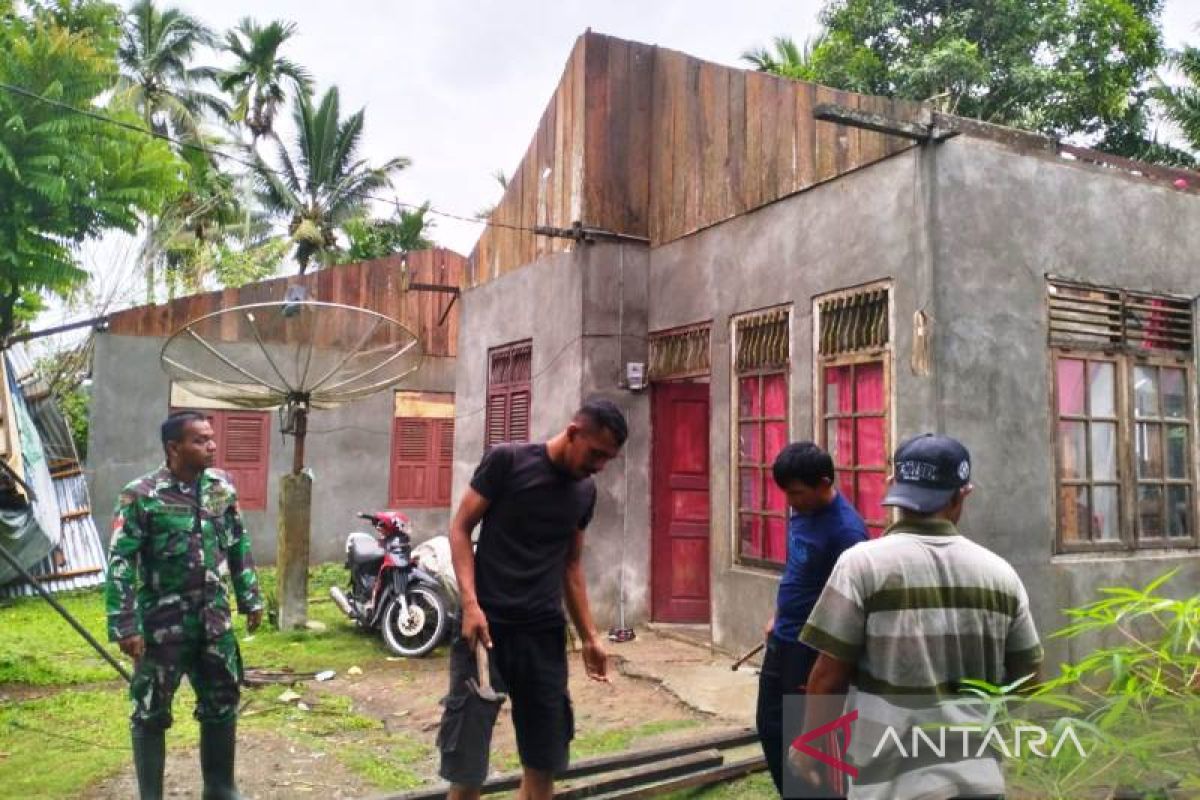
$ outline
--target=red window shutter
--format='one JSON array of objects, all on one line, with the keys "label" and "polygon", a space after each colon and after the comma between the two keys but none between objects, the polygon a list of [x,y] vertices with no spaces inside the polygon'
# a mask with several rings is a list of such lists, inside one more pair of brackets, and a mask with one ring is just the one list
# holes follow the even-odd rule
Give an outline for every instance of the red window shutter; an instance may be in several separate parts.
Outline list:
[{"label": "red window shutter", "polygon": [[529,442],[530,435],[532,351],[530,343],[526,342],[490,351],[489,363],[485,433],[485,450],[503,442]]},{"label": "red window shutter", "polygon": [[420,506],[429,504],[431,488],[428,478],[428,470],[431,452],[431,420],[401,417],[394,420],[392,448],[392,465],[389,486],[389,506]]},{"label": "red window shutter", "polygon": [[212,411],[211,417],[218,446],[217,466],[229,474],[238,492],[239,506],[244,510],[265,510],[267,506],[267,490],[269,465],[270,414],[265,412]]},{"label": "red window shutter", "polygon": [[438,421],[439,452],[438,459],[443,462],[452,462],[453,458],[454,442],[454,419],[443,419]]},{"label": "red window shutter", "polygon": [[449,506],[451,497],[453,454],[454,420],[450,419],[437,420],[438,456],[432,468],[434,472],[434,478],[433,482],[435,487],[434,504],[438,506]]},{"label": "red window shutter", "polygon": [[485,441],[485,448],[490,448],[507,440],[508,395],[503,392],[496,392],[489,395],[487,405]]},{"label": "red window shutter", "polygon": [[523,391],[514,391],[510,396],[508,436],[507,442],[528,442],[530,437],[530,393],[527,382]]}]

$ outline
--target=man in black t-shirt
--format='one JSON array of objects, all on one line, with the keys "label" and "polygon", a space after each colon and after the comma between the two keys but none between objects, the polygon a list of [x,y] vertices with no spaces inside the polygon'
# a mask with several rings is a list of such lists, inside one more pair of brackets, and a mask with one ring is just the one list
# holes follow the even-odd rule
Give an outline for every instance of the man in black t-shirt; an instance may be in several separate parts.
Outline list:
[{"label": "man in black t-shirt", "polygon": [[[617,456],[627,437],[627,423],[616,405],[607,400],[588,400],[562,432],[546,443],[501,445],[487,453],[477,469],[451,523],[450,544],[463,607],[462,634],[451,650],[450,686],[438,736],[442,777],[451,783],[450,799],[477,798],[487,773],[491,730],[495,718],[471,700],[467,680],[476,674],[475,642],[488,647],[493,685],[509,695],[523,775],[519,797],[529,800],[552,797],[554,776],[566,768],[574,725],[567,680],[564,602],[583,644],[583,663],[590,679],[608,681],[605,648],[592,620],[582,566],[583,532],[593,516],[597,490],[591,477]],[[482,521],[477,550],[472,552],[471,531]]]}]

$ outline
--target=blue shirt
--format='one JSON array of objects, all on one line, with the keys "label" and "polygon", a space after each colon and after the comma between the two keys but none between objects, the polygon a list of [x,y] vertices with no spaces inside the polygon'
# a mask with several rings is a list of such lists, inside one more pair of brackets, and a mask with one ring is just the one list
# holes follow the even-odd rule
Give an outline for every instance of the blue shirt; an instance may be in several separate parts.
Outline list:
[{"label": "blue shirt", "polygon": [[794,512],[789,521],[786,566],[779,585],[776,616],[773,637],[785,642],[796,642],[840,555],[847,549],[868,539],[866,527],[859,513],[838,493],[830,504],[817,511],[803,514]]}]

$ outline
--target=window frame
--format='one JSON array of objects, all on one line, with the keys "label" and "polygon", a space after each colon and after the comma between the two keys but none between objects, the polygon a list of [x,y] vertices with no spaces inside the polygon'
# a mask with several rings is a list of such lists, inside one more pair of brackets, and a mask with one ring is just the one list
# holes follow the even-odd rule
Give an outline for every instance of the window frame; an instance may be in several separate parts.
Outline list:
[{"label": "window frame", "polygon": [[[498,444],[530,441],[532,434],[532,406],[533,364],[532,359],[533,339],[525,339],[504,344],[488,349],[485,364],[486,370],[483,448],[485,454]],[[511,362],[521,352],[528,353],[529,373],[528,378],[518,381],[507,380],[493,383],[492,379],[497,369],[496,365],[497,359],[506,358]],[[526,408],[524,438],[512,437],[513,417],[512,397],[524,391],[529,396]],[[503,420],[504,436],[498,441],[494,441],[489,437],[493,426],[493,399],[501,396],[506,400]]]},{"label": "window frame", "polygon": [[[453,447],[455,423],[451,408],[451,416],[421,416],[393,415],[389,454],[389,472],[387,490],[387,507],[394,509],[449,509],[451,504],[450,490],[446,494],[444,500],[439,500],[437,488],[440,471],[445,468],[453,469]],[[425,427],[427,453],[423,464],[415,460],[404,460],[397,457],[398,439],[402,425],[420,423]],[[397,469],[419,465],[425,469],[426,491],[420,499],[403,499],[396,491],[398,480]],[[448,455],[443,447],[443,432],[447,427],[450,432],[450,445]]]},{"label": "window frame", "polygon": [[[812,296],[813,440],[828,452],[825,370],[832,367],[880,362],[883,376],[884,461],[883,470],[885,482],[892,469],[893,449],[896,439],[895,416],[893,343],[895,339],[894,300],[894,285],[889,277]],[[867,346],[830,353],[822,353],[822,306],[830,302],[868,295],[883,291],[885,326],[882,339]],[[877,521],[863,519],[868,527],[882,528],[880,536],[892,522],[895,514],[885,508],[886,516]],[[840,474],[844,469],[835,460],[835,473]],[[850,468],[856,474],[864,470],[855,466]],[[854,508],[861,514],[855,497]]]},{"label": "window frame", "polygon": [[[781,574],[786,566],[787,527],[790,516],[786,501],[779,512],[770,511],[766,501],[769,494],[768,481],[773,485],[771,469],[774,460],[768,461],[765,449],[766,422],[784,422],[786,441],[793,439],[792,367],[794,310],[790,303],[730,315],[730,407],[731,457],[732,467],[730,471],[731,493],[731,550],[733,563],[738,566]],[[738,325],[742,320],[771,313],[782,312],[786,315],[787,358],[781,366],[738,368],[739,334]],[[746,467],[755,469],[761,482],[763,503],[762,509],[743,510],[741,504],[742,473],[743,467],[740,446],[740,428],[743,423],[740,401],[741,378],[757,377],[761,415],[744,421],[758,423],[763,460]],[[743,554],[741,548],[740,523],[743,514],[753,514],[765,521],[773,517],[781,519],[784,525],[784,553],[781,562]],[[784,382],[785,417],[766,417],[763,396],[764,377],[782,375]],[[764,524],[762,533],[765,550],[767,530]]]},{"label": "window frame", "polygon": [[[1128,417],[1130,449],[1129,453],[1131,508],[1132,525],[1130,529],[1135,550],[1198,546],[1195,453],[1196,446],[1194,416],[1195,400],[1195,373],[1191,363],[1187,359],[1149,353],[1144,355],[1130,354],[1127,374],[1129,413]],[[1162,464],[1162,476],[1157,479],[1143,479],[1137,473],[1136,430],[1140,424],[1156,425],[1160,430],[1159,447]],[[1157,485],[1163,488],[1161,504],[1163,535],[1158,537],[1142,537],[1141,532],[1141,518],[1137,511],[1138,496],[1142,485]],[[1189,535],[1182,537],[1166,536],[1168,495],[1167,486],[1187,486],[1189,492],[1188,513]],[[1161,376],[1163,368],[1183,371],[1185,398],[1185,416],[1181,418],[1165,417],[1162,413],[1162,385]],[[1138,367],[1150,367],[1156,369],[1159,412],[1155,417],[1137,417],[1135,372]],[[1167,442],[1166,431],[1169,426],[1186,427],[1188,436],[1185,461],[1186,478],[1174,480],[1167,475]]]},{"label": "window frame", "polygon": [[[825,451],[835,455],[829,450],[828,431],[828,421],[838,419],[879,418],[883,420],[884,439],[883,444],[884,462],[881,466],[868,468],[855,463],[850,466],[839,465],[834,456],[836,478],[835,483],[839,483],[842,473],[849,472],[854,476],[866,472],[883,474],[885,483],[891,473],[892,459],[892,383],[890,350],[886,347],[865,351],[819,356],[814,361],[816,377],[814,384],[815,401],[814,406],[815,440]],[[865,364],[879,364],[882,371],[883,389],[883,408],[881,412],[860,413],[856,411],[848,415],[838,413],[830,414],[827,407],[825,373],[827,369],[848,366],[855,370]],[[881,528],[880,535],[891,523],[890,514],[877,520],[867,518],[858,505],[856,496],[851,504],[863,519],[868,528]],[[857,434],[856,430],[854,459],[857,463]]]},{"label": "window frame", "polygon": [[[1053,507],[1056,554],[1107,552],[1152,552],[1167,549],[1192,549],[1200,547],[1200,518],[1196,488],[1196,371],[1193,357],[1189,353],[1078,343],[1069,345],[1052,342],[1050,346],[1051,444],[1054,473]],[[1114,540],[1098,541],[1090,537],[1085,541],[1065,540],[1061,510],[1063,485],[1089,486],[1089,512],[1092,508],[1090,488],[1097,483],[1091,477],[1091,446],[1090,425],[1094,421],[1112,422],[1111,418],[1097,418],[1090,415],[1091,398],[1087,388],[1087,363],[1102,362],[1114,364],[1117,441],[1117,470],[1119,537]],[[1134,436],[1138,422],[1158,425],[1164,431],[1168,424],[1186,426],[1189,437],[1186,462],[1187,478],[1170,480],[1166,476],[1166,436],[1159,437],[1164,469],[1163,478],[1142,480],[1138,477]],[[1166,485],[1187,485],[1190,495],[1188,511],[1191,530],[1187,537],[1141,537],[1137,503],[1138,489],[1141,484],[1163,485],[1162,510],[1166,510]],[[1165,368],[1182,369],[1184,376],[1186,417],[1180,419],[1161,417],[1161,399],[1158,417],[1137,418],[1134,379],[1135,369],[1139,367]],[[1062,476],[1062,440],[1058,425],[1063,419],[1088,423],[1087,480],[1064,480]],[[1058,363],[1064,359],[1085,362],[1084,399],[1085,416],[1060,414]],[[1100,485],[1114,485],[1109,481],[1100,481]]]}]

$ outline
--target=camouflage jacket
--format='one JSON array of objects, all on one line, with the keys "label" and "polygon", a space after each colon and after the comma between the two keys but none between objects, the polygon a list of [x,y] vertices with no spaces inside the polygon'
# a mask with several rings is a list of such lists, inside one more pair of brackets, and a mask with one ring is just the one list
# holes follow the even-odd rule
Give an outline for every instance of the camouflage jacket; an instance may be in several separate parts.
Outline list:
[{"label": "camouflage jacket", "polygon": [[127,485],[122,491],[114,519],[106,588],[106,606],[109,638],[114,641],[141,633],[150,644],[182,640],[184,614],[199,613],[207,637],[216,637],[231,629],[230,607],[226,588],[220,576],[221,567],[227,560],[240,614],[264,607],[250,550],[250,539],[243,526],[233,485],[226,473],[208,468],[199,479],[200,503],[196,499],[197,484],[183,486],[165,466]]}]

